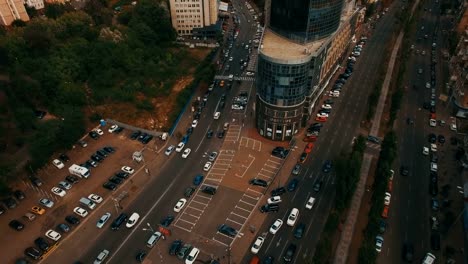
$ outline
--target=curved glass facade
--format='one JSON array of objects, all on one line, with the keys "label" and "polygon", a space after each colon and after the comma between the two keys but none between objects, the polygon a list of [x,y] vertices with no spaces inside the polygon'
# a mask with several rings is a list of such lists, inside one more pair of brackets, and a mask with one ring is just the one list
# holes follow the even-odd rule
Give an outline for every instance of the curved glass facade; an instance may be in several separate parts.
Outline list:
[{"label": "curved glass facade", "polygon": [[258,94],[266,103],[283,107],[292,106],[300,104],[304,101],[308,88],[308,74],[310,67],[310,63],[294,64],[280,64],[269,61],[262,56],[259,55],[257,73],[257,81],[256,85]]},{"label": "curved glass facade", "polygon": [[344,4],[344,0],[290,0],[286,1],[282,0],[271,0],[271,12],[270,27],[277,33],[297,42],[304,43],[320,39],[328,36],[338,29],[340,22],[341,12]]}]

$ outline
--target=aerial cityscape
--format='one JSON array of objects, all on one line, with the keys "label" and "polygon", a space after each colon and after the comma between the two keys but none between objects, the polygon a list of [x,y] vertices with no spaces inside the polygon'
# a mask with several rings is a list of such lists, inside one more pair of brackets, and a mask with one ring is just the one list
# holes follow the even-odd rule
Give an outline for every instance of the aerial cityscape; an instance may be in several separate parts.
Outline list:
[{"label": "aerial cityscape", "polygon": [[63,0],[0,0],[0,239],[2,264],[91,264],[164,263],[207,264],[322,264],[468,263],[468,2],[457,0]]}]

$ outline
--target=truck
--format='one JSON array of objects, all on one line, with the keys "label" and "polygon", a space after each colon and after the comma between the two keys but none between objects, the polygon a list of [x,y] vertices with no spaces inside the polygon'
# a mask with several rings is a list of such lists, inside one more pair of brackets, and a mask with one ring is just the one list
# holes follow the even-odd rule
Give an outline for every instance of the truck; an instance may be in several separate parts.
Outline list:
[{"label": "truck", "polygon": [[83,178],[87,178],[90,176],[90,172],[87,168],[74,164],[69,167],[69,173],[76,176]]}]

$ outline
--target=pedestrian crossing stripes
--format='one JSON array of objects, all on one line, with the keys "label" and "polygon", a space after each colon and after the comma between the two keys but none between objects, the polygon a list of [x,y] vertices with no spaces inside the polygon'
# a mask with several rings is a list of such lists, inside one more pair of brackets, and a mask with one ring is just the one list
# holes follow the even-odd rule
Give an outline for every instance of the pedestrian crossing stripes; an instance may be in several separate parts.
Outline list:
[{"label": "pedestrian crossing stripes", "polygon": [[[255,77],[249,76],[236,76],[232,79],[236,81],[254,81],[255,79]],[[229,78],[229,76],[220,75],[216,75],[214,79],[217,80],[228,80]]]}]

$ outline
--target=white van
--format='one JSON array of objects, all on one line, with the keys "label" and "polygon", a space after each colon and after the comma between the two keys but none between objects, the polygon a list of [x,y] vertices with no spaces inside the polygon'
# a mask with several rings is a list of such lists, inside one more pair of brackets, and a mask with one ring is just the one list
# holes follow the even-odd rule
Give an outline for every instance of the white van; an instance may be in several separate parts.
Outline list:
[{"label": "white van", "polygon": [[162,235],[158,230],[156,233],[155,231],[149,239],[148,239],[147,243],[147,247],[152,248],[161,237]]},{"label": "white van", "polygon": [[307,202],[305,207],[308,209],[312,209],[315,203],[315,199],[314,197],[310,197],[308,201]]},{"label": "white van", "polygon": [[168,134],[169,133],[163,133],[160,137],[160,139],[164,141],[167,140]]},{"label": "white van", "polygon": [[293,208],[290,213],[287,220],[287,225],[292,226],[294,226],[299,216],[299,210],[297,208]]},{"label": "white van", "polygon": [[428,252],[424,258],[422,263],[425,264],[433,264],[435,262],[436,258],[432,253]]}]

